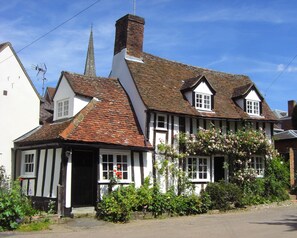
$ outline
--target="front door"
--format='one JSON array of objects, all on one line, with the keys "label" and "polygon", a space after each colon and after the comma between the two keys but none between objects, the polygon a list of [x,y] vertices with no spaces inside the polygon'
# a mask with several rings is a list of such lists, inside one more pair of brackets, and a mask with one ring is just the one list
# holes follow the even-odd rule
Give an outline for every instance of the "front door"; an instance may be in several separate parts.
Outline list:
[{"label": "front door", "polygon": [[218,157],[214,157],[214,182],[219,182],[217,181],[223,180],[225,179],[225,175],[224,162],[224,157],[222,156],[216,156]]},{"label": "front door", "polygon": [[96,169],[95,156],[93,151],[83,150],[74,150],[72,156],[72,207],[89,206],[94,206],[96,199]]}]

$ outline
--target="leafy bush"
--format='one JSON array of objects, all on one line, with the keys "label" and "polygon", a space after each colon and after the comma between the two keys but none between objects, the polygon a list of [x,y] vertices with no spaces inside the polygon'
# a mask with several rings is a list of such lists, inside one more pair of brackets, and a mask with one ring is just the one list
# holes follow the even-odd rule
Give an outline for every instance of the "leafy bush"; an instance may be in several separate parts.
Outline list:
[{"label": "leafy bush", "polygon": [[276,201],[281,201],[285,200],[289,198],[288,191],[290,185],[289,181],[290,177],[289,167],[288,163],[284,162],[281,158],[277,157],[270,160],[268,162],[266,166],[264,178],[265,188],[265,195],[271,202]]},{"label": "leafy bush", "polygon": [[136,202],[136,191],[133,185],[129,185],[131,186],[123,187],[119,187],[118,189],[103,197],[102,202],[101,200],[98,204],[98,212],[97,214],[98,218],[102,219],[106,221],[117,222],[128,222],[131,216],[132,210],[135,209],[137,203]]},{"label": "leafy bush", "polygon": [[105,196],[103,198],[98,204],[98,210],[97,217],[104,220],[114,222],[128,222],[133,211],[151,212],[154,217],[158,217],[167,214],[171,216],[178,215],[188,215],[204,213],[208,211],[210,202],[209,196],[205,194],[200,197],[193,194],[187,195],[177,195],[172,187],[167,193],[162,193],[158,184],[150,187],[150,180],[146,179],[143,185],[137,189],[131,185],[127,187],[121,187]]},{"label": "leafy bush", "polygon": [[233,207],[237,207],[242,206],[242,202],[243,194],[241,189],[235,184],[229,183],[225,183],[224,181],[220,181],[220,182],[211,183],[206,187],[205,192],[210,196],[211,204],[211,209],[227,210],[231,209]]},{"label": "leafy bush", "polygon": [[165,213],[167,209],[165,208],[167,207],[166,200],[166,195],[161,192],[158,184],[156,184],[153,186],[152,193],[152,203],[149,207],[149,211],[152,212],[154,217],[156,217],[160,216],[164,213]]},{"label": "leafy bush", "polygon": [[10,189],[1,189],[0,192],[0,231],[7,230],[11,230],[16,229],[25,218],[26,217],[32,217],[36,212],[32,207],[31,201],[25,196],[21,194],[21,189],[18,181],[16,181]]}]

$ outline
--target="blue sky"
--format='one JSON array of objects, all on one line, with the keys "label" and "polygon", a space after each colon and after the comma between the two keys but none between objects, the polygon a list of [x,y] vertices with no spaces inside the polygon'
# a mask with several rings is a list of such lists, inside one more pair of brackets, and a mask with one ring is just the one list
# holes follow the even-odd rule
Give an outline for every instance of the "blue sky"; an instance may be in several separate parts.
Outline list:
[{"label": "blue sky", "polygon": [[[209,0],[205,1],[197,0],[136,0],[136,15],[144,17],[145,21],[144,51],[161,57],[191,65],[208,68],[230,73],[248,75],[255,83],[272,109],[287,110],[287,100],[297,100],[297,58],[293,59],[297,54],[297,0]],[[32,66],[46,63],[47,69],[45,86],[55,86],[63,70],[79,73],[83,73],[91,24],[93,29],[97,76],[108,76],[111,68],[114,42],[115,21],[128,13],[133,13],[133,0],[102,0],[35,43],[22,50],[21,49],[67,20],[97,0],[11,0],[1,2],[0,15],[0,42],[10,41],[39,92],[41,92],[42,81]]]}]

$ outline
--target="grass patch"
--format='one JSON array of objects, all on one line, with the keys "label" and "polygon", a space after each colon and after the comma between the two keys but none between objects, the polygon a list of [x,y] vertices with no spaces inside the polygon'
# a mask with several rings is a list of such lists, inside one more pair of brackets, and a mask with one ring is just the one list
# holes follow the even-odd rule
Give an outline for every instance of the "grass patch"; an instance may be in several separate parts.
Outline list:
[{"label": "grass patch", "polygon": [[45,219],[35,221],[28,223],[21,224],[17,230],[17,231],[22,232],[40,231],[45,230],[49,230],[52,223],[49,218],[45,218]]}]

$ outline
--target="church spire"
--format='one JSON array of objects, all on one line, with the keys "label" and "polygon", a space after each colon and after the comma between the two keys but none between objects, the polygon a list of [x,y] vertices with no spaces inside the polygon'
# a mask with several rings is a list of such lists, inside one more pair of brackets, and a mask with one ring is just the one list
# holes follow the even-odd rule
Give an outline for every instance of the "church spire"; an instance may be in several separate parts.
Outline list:
[{"label": "church spire", "polygon": [[89,76],[96,76],[95,61],[94,53],[93,36],[92,26],[91,25],[91,29],[89,41],[87,54],[85,66],[84,75]]}]

